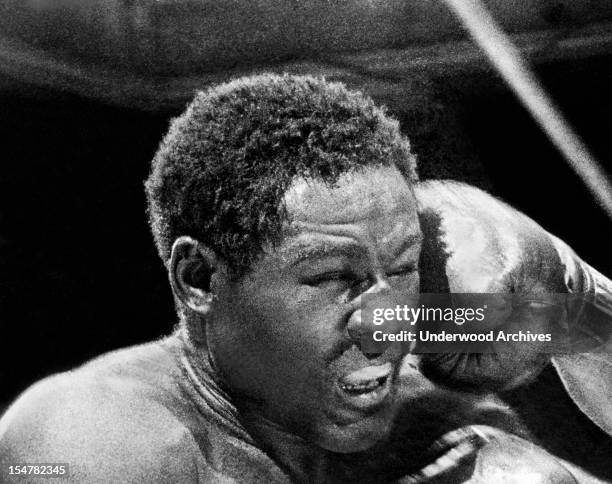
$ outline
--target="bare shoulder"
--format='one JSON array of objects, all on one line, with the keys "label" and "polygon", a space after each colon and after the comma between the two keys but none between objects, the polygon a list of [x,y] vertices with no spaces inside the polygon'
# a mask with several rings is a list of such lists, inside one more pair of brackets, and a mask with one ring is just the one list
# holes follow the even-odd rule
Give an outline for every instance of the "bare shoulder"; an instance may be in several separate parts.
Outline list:
[{"label": "bare shoulder", "polygon": [[189,431],[177,419],[171,410],[154,398],[129,375],[124,375],[115,368],[111,371],[104,371],[107,363],[86,366],[75,371],[54,375],[33,385],[10,407],[0,421],[0,461],[2,473],[10,465],[28,463],[68,463],[72,482],[184,482],[190,482],[189,477],[197,474],[195,467],[195,443]]}]

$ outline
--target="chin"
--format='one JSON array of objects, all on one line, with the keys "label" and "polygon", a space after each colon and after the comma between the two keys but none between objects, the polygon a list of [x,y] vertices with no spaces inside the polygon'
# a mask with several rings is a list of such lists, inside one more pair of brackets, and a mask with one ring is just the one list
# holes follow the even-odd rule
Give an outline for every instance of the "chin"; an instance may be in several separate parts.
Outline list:
[{"label": "chin", "polygon": [[323,436],[316,440],[317,445],[322,448],[331,452],[347,454],[365,451],[369,449],[385,438],[391,433],[392,425],[391,419],[372,419],[365,416],[363,420],[349,425],[339,426],[334,426],[334,428],[325,432]]}]

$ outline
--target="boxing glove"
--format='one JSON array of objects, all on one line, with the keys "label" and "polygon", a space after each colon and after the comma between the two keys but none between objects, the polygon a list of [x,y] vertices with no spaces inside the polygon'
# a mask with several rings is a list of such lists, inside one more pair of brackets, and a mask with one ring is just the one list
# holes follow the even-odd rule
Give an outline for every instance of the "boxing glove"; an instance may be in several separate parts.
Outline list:
[{"label": "boxing glove", "polygon": [[[601,481],[579,468],[552,455],[537,445],[514,435],[484,425],[474,425],[461,429],[462,433],[471,433],[474,437],[468,442],[462,442],[419,471],[397,481],[398,484],[486,484],[490,483],[509,484],[575,484],[600,483]],[[471,450],[477,446],[478,450]]]},{"label": "boxing glove", "polygon": [[[572,299],[573,304],[565,309],[564,315],[572,325],[585,326],[585,335],[593,332],[588,322],[596,316],[598,326],[593,337],[604,343],[610,343],[612,304],[612,283],[582,260],[563,242],[550,234],[528,217],[483,191],[461,183],[444,181],[429,181],[418,184],[415,189],[424,241],[420,262],[421,292],[484,293],[541,295],[544,301],[547,294],[573,293],[580,296]],[[529,381],[550,361],[551,355],[538,352],[538,345],[516,345],[516,352],[495,355],[445,354],[423,355],[423,370],[434,379],[442,380],[448,385],[480,391],[507,390]],[[593,407],[590,414],[598,413],[596,423],[612,433],[612,412],[603,409],[612,409],[612,387],[600,409],[595,401],[585,402],[584,392],[576,381],[589,371],[595,370],[598,375],[610,371],[610,353],[603,353],[609,364],[584,361],[584,355],[555,355],[553,361],[568,390],[579,406]],[[560,321],[547,321],[547,308],[536,301],[522,306],[520,311],[527,328],[540,328],[543,332]],[[607,382],[612,381],[612,376],[608,375]]]}]

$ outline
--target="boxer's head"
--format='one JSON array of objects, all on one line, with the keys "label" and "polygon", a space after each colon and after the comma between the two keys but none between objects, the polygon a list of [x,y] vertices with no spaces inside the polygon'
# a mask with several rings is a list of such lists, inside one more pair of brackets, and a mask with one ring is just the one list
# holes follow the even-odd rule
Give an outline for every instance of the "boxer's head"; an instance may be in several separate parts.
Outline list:
[{"label": "boxer's head", "polygon": [[151,224],[159,253],[169,270],[174,293],[192,340],[207,346],[212,361],[232,396],[267,422],[333,451],[350,452],[365,449],[388,433],[394,413],[395,375],[401,354],[393,349],[375,357],[363,355],[351,325],[358,325],[359,295],[392,287],[409,292],[418,292],[419,278],[417,268],[421,236],[411,184],[416,178],[415,159],[396,122],[360,93],[348,91],[344,86],[309,77],[267,75],[237,80],[199,94],[181,117],[175,120],[157,152],[147,186]]}]

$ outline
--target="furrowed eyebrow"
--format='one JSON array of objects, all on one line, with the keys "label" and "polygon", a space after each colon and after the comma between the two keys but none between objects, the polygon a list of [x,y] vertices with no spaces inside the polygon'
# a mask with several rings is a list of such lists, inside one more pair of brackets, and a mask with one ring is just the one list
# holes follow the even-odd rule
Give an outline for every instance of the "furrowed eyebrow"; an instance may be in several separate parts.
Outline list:
[{"label": "furrowed eyebrow", "polygon": [[321,240],[312,243],[300,242],[292,244],[283,250],[283,257],[288,265],[294,266],[306,260],[320,258],[337,256],[352,257],[367,255],[367,249],[354,241],[336,242]]},{"label": "furrowed eyebrow", "polygon": [[[313,242],[297,241],[282,249],[282,257],[289,266],[294,266],[306,260],[320,258],[338,256],[351,257],[368,256],[368,249],[352,239],[343,237],[341,241],[319,240]],[[402,241],[394,251],[392,259],[398,258],[423,239],[421,233],[417,232],[409,235],[405,238]]]}]

